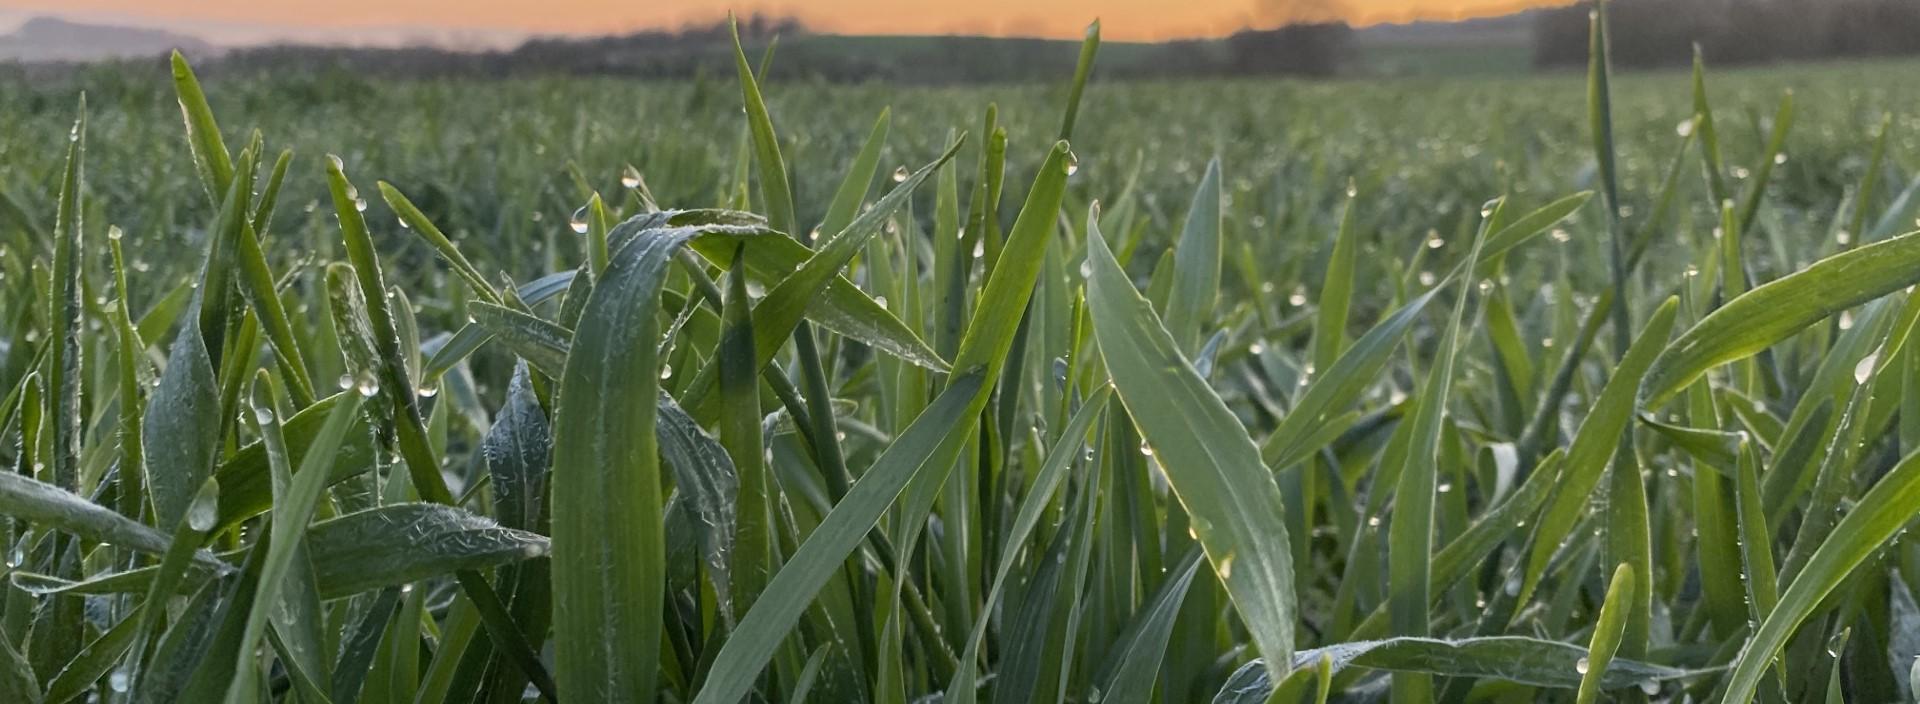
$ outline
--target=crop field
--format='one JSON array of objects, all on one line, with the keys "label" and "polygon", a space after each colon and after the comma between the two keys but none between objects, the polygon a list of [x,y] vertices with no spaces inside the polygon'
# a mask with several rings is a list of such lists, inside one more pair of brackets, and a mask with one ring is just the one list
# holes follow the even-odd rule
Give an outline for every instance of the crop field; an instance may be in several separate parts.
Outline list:
[{"label": "crop field", "polygon": [[1920,414],[1920,108],[1920,65],[1879,62],[1611,75],[1599,20],[1587,74],[1414,80],[1104,82],[1094,25],[1074,73],[1051,84],[918,88],[757,81],[780,52],[750,45],[704,80],[655,84],[599,78],[400,80],[325,70],[295,77],[194,70],[184,58],[88,68],[55,79],[0,78],[0,702],[1074,702],[1900,702],[1920,686]]}]

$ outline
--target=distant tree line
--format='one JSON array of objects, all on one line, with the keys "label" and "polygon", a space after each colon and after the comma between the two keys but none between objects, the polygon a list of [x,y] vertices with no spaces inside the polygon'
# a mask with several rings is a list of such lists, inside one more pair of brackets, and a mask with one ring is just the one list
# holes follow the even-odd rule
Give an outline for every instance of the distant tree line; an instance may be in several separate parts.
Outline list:
[{"label": "distant tree line", "polygon": [[[1612,0],[1608,5],[1611,57],[1615,65],[1629,68],[1682,65],[1690,61],[1696,43],[1708,60],[1719,65],[1831,58],[1884,56],[1920,53],[1920,0]],[[1537,14],[1533,58],[1537,67],[1584,65],[1588,60],[1590,3],[1582,3]]]},{"label": "distant tree line", "polygon": [[[724,23],[593,38],[535,38],[509,50],[477,51],[424,47],[386,49],[283,45],[234,50],[208,64],[214,72],[308,72],[337,69],[362,74],[407,77],[555,75],[604,75],[654,79],[680,79],[730,74],[734,71],[729,31]],[[1078,41],[966,36],[863,37],[814,34],[796,20],[756,16],[742,20],[740,32],[753,60],[770,45],[776,46],[770,70],[775,78],[847,82],[878,81],[921,84],[1048,81],[1071,74],[1078,55]],[[1342,22],[1243,30],[1223,39],[1176,41],[1106,52],[1097,70],[1110,77],[1153,78],[1268,75],[1331,76],[1350,58],[1353,30]]]}]

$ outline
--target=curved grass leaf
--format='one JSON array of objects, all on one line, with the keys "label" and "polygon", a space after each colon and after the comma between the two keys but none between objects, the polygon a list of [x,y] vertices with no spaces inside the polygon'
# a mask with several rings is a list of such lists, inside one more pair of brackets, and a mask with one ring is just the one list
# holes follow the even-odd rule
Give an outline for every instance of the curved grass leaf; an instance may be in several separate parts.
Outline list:
[{"label": "curved grass leaf", "polygon": [[1178,613],[1199,565],[1202,554],[1196,550],[1168,572],[1155,592],[1144,602],[1108,651],[1107,661],[1095,676],[1086,700],[1108,702],[1112,704],[1143,704],[1152,700],[1153,687]]},{"label": "curved grass leaf", "polygon": [[[1112,395],[1112,386],[1102,384],[1075,413],[1047,456],[1016,512],[1012,529],[1008,532],[992,582],[986,595],[982,612],[991,612],[999,602],[1019,554],[1019,547],[1026,544],[1080,451],[1095,420],[1100,417]],[[972,663],[976,662],[989,625],[988,619],[977,619],[974,625],[954,678],[946,691],[948,700],[960,704],[973,701],[976,679]]]},{"label": "curved grass leaf", "polygon": [[695,704],[731,704],[751,691],[755,677],[821,587],[841,569],[841,561],[854,550],[913,477],[939,451],[951,447],[950,455],[958,452],[954,437],[964,438],[972,428],[965,420],[978,414],[971,403],[983,388],[980,374],[966,374],[956,379],[883,453],[777,572],[716,656],[704,686],[694,700]]},{"label": "curved grass leaf", "polygon": [[651,697],[658,665],[665,583],[663,509],[655,433],[659,390],[656,303],[672,253],[696,233],[679,228],[636,239],[617,249],[582,310],[579,329],[561,376],[553,424],[555,452],[550,488],[554,547],[551,566],[557,679],[563,697],[611,701]]},{"label": "curved grass leaf", "polygon": [[[1408,637],[1337,644],[1298,653],[1292,663],[1295,669],[1310,668],[1323,658],[1331,660],[1330,670],[1336,673],[1349,668],[1422,673],[1436,676],[1493,679],[1528,686],[1568,689],[1579,688],[1582,676],[1578,662],[1587,656],[1588,648],[1561,642],[1513,635],[1452,640]],[[1603,689],[1616,689],[1700,676],[1711,671],[1681,669],[1627,659],[1613,659],[1598,683]],[[1238,703],[1263,702],[1273,687],[1267,673],[1257,660],[1237,670],[1213,701]]]},{"label": "curved grass leaf", "polygon": [[[1727,678],[1722,701],[1729,704],[1751,701],[1765,672],[1790,637],[1825,598],[1879,547],[1910,523],[1920,502],[1920,453],[1909,454],[1869,490],[1824,541],[1780,597],[1779,602],[1740,651]],[[1852,251],[1872,249],[1873,244]]]},{"label": "curved grass leaf", "polygon": [[1615,570],[1596,621],[1587,656],[1576,663],[1576,670],[1581,674],[1576,700],[1578,704],[1592,704],[1598,700],[1600,689],[1616,652],[1620,647],[1634,599],[1635,581],[1631,564],[1623,562]]},{"label": "curved grass leaf", "polygon": [[1172,288],[1166,306],[1166,320],[1173,321],[1169,330],[1179,350],[1191,350],[1196,343],[1200,330],[1212,312],[1218,295],[1222,247],[1221,224],[1221,165],[1217,157],[1208,162],[1190,207],[1174,253]]},{"label": "curved grass leaf", "polygon": [[1761,285],[1713,311],[1667,347],[1651,367],[1640,395],[1643,408],[1655,409],[1712,368],[1753,355],[1835,313],[1920,282],[1920,233],[1913,233],[1855,248],[1829,257],[1802,270]]},{"label": "curved grass leaf", "polygon": [[322,598],[331,599],[385,587],[400,585],[463,570],[483,569],[521,560],[544,556],[549,553],[549,541],[541,535],[499,526],[494,520],[449,506],[427,503],[402,503],[356,512],[312,524],[307,530],[308,554]]},{"label": "curved grass leaf", "polygon": [[1598,487],[1606,469],[1619,447],[1621,434],[1629,428],[1633,415],[1634,394],[1657,351],[1666,345],[1678,307],[1678,298],[1669,298],[1651,317],[1627,351],[1602,390],[1592,409],[1575,434],[1556,494],[1543,513],[1530,539],[1517,589],[1509,588],[1514,603],[1526,603],[1545,572],[1549,561],[1582,515],[1592,492]]},{"label": "curved grass leaf", "polygon": [[[273,505],[273,488],[266,446],[259,441],[241,448],[218,467],[213,476],[221,483],[218,529],[230,528],[249,518],[267,512]],[[288,418],[283,424],[289,463],[303,467],[310,450],[320,436],[334,409],[346,405],[360,406],[358,392],[349,390],[318,401]],[[370,470],[375,462],[371,437],[364,414],[356,419],[336,449],[328,454],[328,486]]]},{"label": "curved grass leaf", "polygon": [[1280,492],[1240,423],[1179,351],[1176,344],[1108,250],[1093,217],[1088,218],[1088,256],[1094,270],[1087,290],[1095,336],[1115,387],[1165,471],[1170,486],[1191,518],[1193,530],[1262,654],[1277,664],[1291,661],[1295,614],[1293,569]]}]

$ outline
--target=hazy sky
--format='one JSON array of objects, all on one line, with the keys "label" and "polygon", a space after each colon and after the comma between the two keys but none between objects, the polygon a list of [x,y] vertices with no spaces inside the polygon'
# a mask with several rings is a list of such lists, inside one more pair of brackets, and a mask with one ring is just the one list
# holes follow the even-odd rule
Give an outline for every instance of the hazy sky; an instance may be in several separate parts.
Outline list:
[{"label": "hazy sky", "polygon": [[1102,20],[1104,36],[1118,40],[1220,35],[1248,25],[1274,25],[1286,20],[1340,18],[1359,24],[1416,19],[1448,19],[1504,12],[1532,5],[1565,4],[1565,0],[771,0],[303,0],[0,0],[0,15],[18,17],[46,13],[84,21],[120,21],[192,30],[217,41],[271,29],[349,36],[356,31],[424,30],[480,33],[597,34],[710,21],[729,10],[798,17],[816,29],[845,33],[957,33],[1073,37],[1095,16]]}]

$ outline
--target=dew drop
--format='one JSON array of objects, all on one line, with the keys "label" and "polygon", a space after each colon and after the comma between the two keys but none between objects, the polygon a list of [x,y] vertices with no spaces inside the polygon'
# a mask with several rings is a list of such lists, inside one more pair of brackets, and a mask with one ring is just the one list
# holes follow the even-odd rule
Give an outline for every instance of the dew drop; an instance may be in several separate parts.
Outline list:
[{"label": "dew drop", "polygon": [[1307,297],[1304,287],[1296,287],[1290,294],[1288,300],[1289,304],[1296,307],[1302,306],[1307,303]]},{"label": "dew drop", "polygon": [[274,412],[270,407],[262,405],[258,405],[254,407],[255,420],[260,424],[265,425],[271,423],[274,419]]},{"label": "dew drop", "polygon": [[1262,342],[1255,342],[1250,345],[1248,349],[1249,353],[1256,356],[1264,354],[1266,347]]},{"label": "dew drop", "polygon": [[218,491],[202,491],[196,495],[189,507],[186,518],[189,526],[194,531],[203,532],[211,530],[216,522],[218,513]]},{"label": "dew drop", "polygon": [[1789,159],[1788,155],[1783,152],[1775,155],[1773,162],[1776,165],[1783,165],[1787,163]]},{"label": "dew drop", "polygon": [[626,164],[621,175],[621,182],[624,187],[630,189],[636,189],[641,183],[641,174],[632,164]]},{"label": "dew drop", "polygon": [[1084,260],[1079,268],[1080,273],[1083,279],[1090,279],[1093,272],[1092,265],[1090,260]]},{"label": "dew drop", "polygon": [[670,366],[662,366],[659,378],[663,380],[670,379],[673,375],[673,368]]},{"label": "dew drop", "polygon": [[882,309],[888,309],[888,300],[886,296],[876,296],[874,299],[875,303]]},{"label": "dew drop", "polygon": [[1445,246],[1445,240],[1436,235],[1430,237],[1426,242],[1426,246],[1430,249],[1439,249]]},{"label": "dew drop", "polygon": [[1380,516],[1370,516],[1367,520],[1367,526],[1371,528],[1378,528],[1382,523]]},{"label": "dew drop", "polygon": [[1853,317],[1850,311],[1843,311],[1838,322],[1838,328],[1841,330],[1849,330],[1853,325]]},{"label": "dew drop", "polygon": [[1437,282],[1437,277],[1433,272],[1427,271],[1421,271],[1418,277],[1420,284],[1424,286],[1434,286]]},{"label": "dew drop", "polygon": [[1142,441],[1139,446],[1139,451],[1142,455],[1152,457],[1154,452],[1150,445],[1146,442]]},{"label": "dew drop", "polygon": [[128,691],[130,687],[130,675],[127,670],[123,668],[114,670],[109,677],[109,686],[115,693],[124,693]]},{"label": "dew drop", "polygon": [[17,568],[26,563],[26,551],[24,546],[16,544],[9,553],[7,559],[7,565],[11,568]]},{"label": "dew drop", "polygon": [[122,239],[124,234],[121,228],[117,225],[108,227],[107,236],[109,240],[118,241]]},{"label": "dew drop", "polygon": [[1849,244],[1852,238],[1850,233],[1844,230],[1836,232],[1835,237],[1836,243],[1843,246]]},{"label": "dew drop", "polygon": [[1675,131],[1677,135],[1684,138],[1692,135],[1695,128],[1695,121],[1691,118],[1680,121],[1676,126]]},{"label": "dew drop", "polygon": [[1857,384],[1865,384],[1872,376],[1879,357],[1879,351],[1877,350],[1860,360],[1856,365],[1854,371],[1854,377]]},{"label": "dew drop", "polygon": [[1067,155],[1066,174],[1070,176],[1075,175],[1079,169],[1079,163],[1075,152],[1069,151]]},{"label": "dew drop", "polygon": [[363,373],[355,382],[355,389],[364,397],[373,397],[379,390],[379,386],[377,381],[371,373]]},{"label": "dew drop", "polygon": [[1503,590],[1506,595],[1510,597],[1517,597],[1521,590],[1522,584],[1520,579],[1516,576],[1508,579],[1503,586]]},{"label": "dew drop", "polygon": [[1650,697],[1658,695],[1661,690],[1661,686],[1658,682],[1651,680],[1647,680],[1639,683],[1638,687],[1643,694]]},{"label": "dew drop", "polygon": [[903,183],[909,178],[910,173],[906,166],[902,165],[897,167],[892,176],[894,183]]},{"label": "dew drop", "polygon": [[1551,233],[1551,237],[1555,242],[1564,243],[1571,241],[1571,234],[1565,229],[1556,228]]},{"label": "dew drop", "polygon": [[1575,664],[1575,670],[1580,674],[1584,675],[1588,673],[1590,669],[1589,659],[1586,657],[1580,657]]},{"label": "dew drop", "polygon": [[1348,198],[1353,198],[1357,197],[1358,190],[1357,189],[1357,185],[1354,179],[1350,178],[1347,185],[1346,194]]},{"label": "dew drop", "polygon": [[363,198],[356,198],[354,201],[354,207],[357,212],[365,212],[368,206],[367,201]]},{"label": "dew drop", "polygon": [[413,583],[408,583],[400,586],[399,592],[403,595],[411,594],[414,588]]},{"label": "dew drop", "polygon": [[[353,387],[354,383],[354,379],[352,375],[347,373],[343,373],[338,377],[337,382],[338,388],[345,390]],[[469,322],[473,322],[470,316]]]},{"label": "dew drop", "polygon": [[416,395],[422,398],[430,398],[436,396],[440,390],[438,384],[433,381],[425,381],[416,388]]},{"label": "dew drop", "polygon": [[573,212],[569,220],[569,227],[577,234],[585,234],[588,230],[588,207],[582,206]]}]

